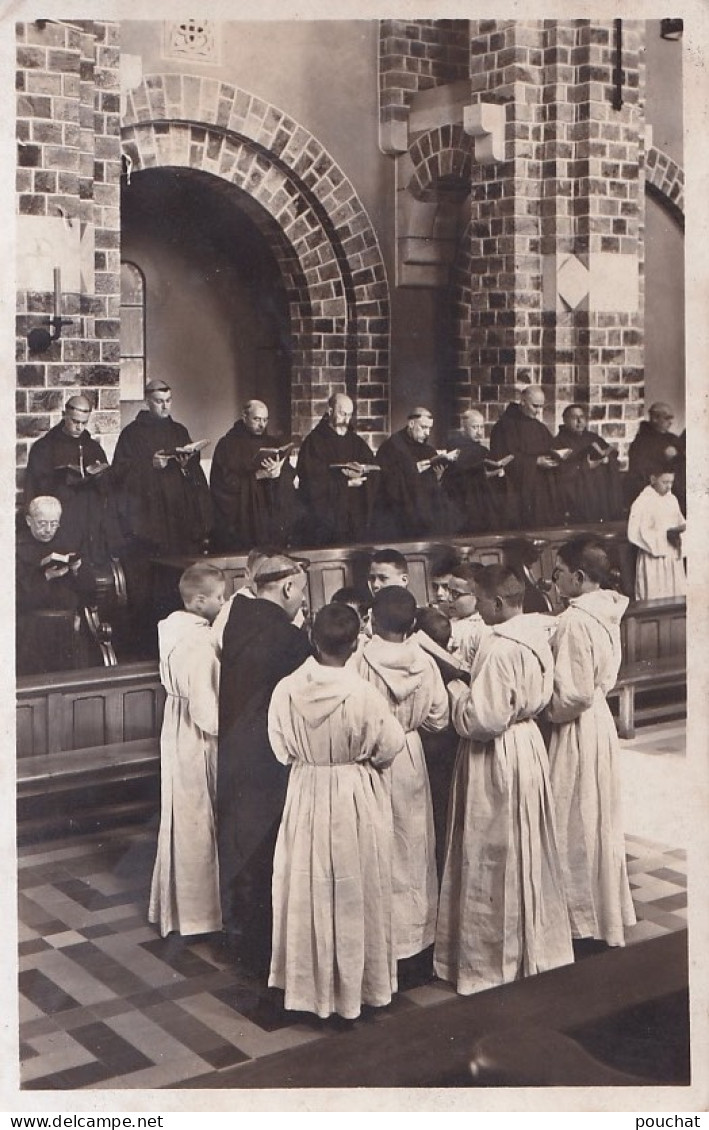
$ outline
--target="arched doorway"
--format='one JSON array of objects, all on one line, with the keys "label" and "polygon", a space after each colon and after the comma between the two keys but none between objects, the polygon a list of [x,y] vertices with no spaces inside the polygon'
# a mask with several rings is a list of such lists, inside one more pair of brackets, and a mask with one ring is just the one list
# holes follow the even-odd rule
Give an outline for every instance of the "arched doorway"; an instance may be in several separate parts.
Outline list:
[{"label": "arched doorway", "polygon": [[[216,441],[231,425],[247,400],[255,396],[269,404],[273,434],[290,432],[291,374],[291,325],[288,298],[280,269],[267,240],[243,209],[239,189],[203,171],[167,167],[139,171],[121,188],[122,258],[139,266],[145,281],[145,350],[147,379],[161,378],[173,385],[175,417],[187,423],[194,438],[209,438],[213,445],[204,454],[208,461]],[[134,415],[138,406],[129,401],[122,404],[123,424]]]}]

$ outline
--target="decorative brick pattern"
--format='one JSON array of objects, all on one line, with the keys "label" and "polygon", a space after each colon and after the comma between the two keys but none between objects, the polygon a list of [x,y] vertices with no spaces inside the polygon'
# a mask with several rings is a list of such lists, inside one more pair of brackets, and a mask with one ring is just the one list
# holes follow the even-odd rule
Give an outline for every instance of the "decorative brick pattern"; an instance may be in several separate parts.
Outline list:
[{"label": "decorative brick pattern", "polygon": [[385,19],[380,21],[379,57],[380,61],[380,122],[405,121],[412,98],[418,92],[468,77],[468,20],[421,20],[413,21]]},{"label": "decorative brick pattern", "polygon": [[320,417],[331,392],[346,390],[357,399],[358,427],[376,446],[389,429],[389,304],[387,280],[377,238],[370,221],[350,182],[316,138],[282,111],[231,85],[191,75],[150,75],[128,95],[123,132],[123,151],[132,162],[132,171],[165,165],[187,167],[209,173],[240,193],[240,203],[266,237],[279,262],[289,296],[293,347],[292,382],[292,426],[295,433],[306,434]]},{"label": "decorative brick pattern", "polygon": [[[70,26],[49,21],[21,24],[16,27],[17,75],[16,128],[18,143],[17,213],[24,216],[62,217],[68,226],[78,225],[83,247],[94,248],[89,262],[84,264],[81,289],[62,293],[62,316],[72,321],[62,328],[62,338],[41,355],[29,356],[27,332],[46,323],[53,312],[53,294],[21,289],[17,295],[17,388],[29,390],[17,417],[19,487],[30,443],[59,421],[66,397],[81,392],[88,396],[96,408],[91,427],[101,437],[113,438],[121,427],[117,402],[106,395],[118,388],[119,247],[120,243],[119,202],[121,161],[120,144],[118,23],[84,20]],[[97,321],[108,325],[113,318],[113,333],[97,334]]]},{"label": "decorative brick pattern", "polygon": [[645,173],[647,190],[653,193],[680,224],[684,225],[684,187],[685,181],[683,169],[663,151],[653,146],[647,152]]},{"label": "decorative brick pattern", "polygon": [[409,148],[408,156],[414,167],[410,181],[406,187],[417,200],[436,201],[440,199],[441,193],[452,192],[458,195],[466,195],[469,190],[471,175],[471,141],[460,126],[447,125],[418,135]]},{"label": "decorative brick pattern", "polygon": [[[504,103],[507,111],[507,161],[494,166],[472,166],[471,218],[452,271],[452,301],[458,329],[455,376],[458,386],[452,399],[457,412],[473,404],[480,406],[491,423],[525,381],[541,382],[547,394],[550,426],[558,422],[563,406],[575,399],[586,405],[595,427],[624,451],[643,409],[644,67],[641,54],[643,23],[623,20],[623,106],[613,109],[614,54],[613,23],[596,24],[589,21],[480,21],[471,21],[471,99]],[[588,310],[588,301],[571,310],[544,309],[542,278],[544,259],[573,256],[586,267],[593,255],[624,256],[632,260],[639,279],[640,306],[635,314]]]}]

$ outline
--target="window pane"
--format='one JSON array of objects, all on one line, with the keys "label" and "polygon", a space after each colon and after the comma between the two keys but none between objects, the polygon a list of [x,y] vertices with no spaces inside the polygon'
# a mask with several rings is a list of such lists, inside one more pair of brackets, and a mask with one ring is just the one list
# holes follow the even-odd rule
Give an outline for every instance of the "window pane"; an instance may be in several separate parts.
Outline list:
[{"label": "window pane", "polygon": [[143,316],[143,307],[122,307],[120,318],[120,341],[121,355],[127,357],[142,356],[144,351]]},{"label": "window pane", "polygon": [[144,291],[142,274],[134,264],[127,262],[121,262],[121,303],[125,304],[142,306]]},{"label": "window pane", "polygon": [[144,398],[144,358],[125,358],[121,359],[120,382],[120,395],[122,401],[128,400],[139,401]]}]

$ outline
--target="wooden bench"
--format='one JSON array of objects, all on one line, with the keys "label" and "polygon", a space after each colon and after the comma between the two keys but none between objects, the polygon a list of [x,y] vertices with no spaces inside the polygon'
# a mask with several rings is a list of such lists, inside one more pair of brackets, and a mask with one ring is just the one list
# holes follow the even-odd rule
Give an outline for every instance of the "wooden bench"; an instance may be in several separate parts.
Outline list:
[{"label": "wooden bench", "polygon": [[623,665],[615,686],[608,696],[619,696],[618,734],[623,738],[634,738],[636,720],[648,721],[652,719],[686,712],[686,695],[681,702],[675,702],[637,706],[635,697],[638,692],[678,688],[686,688],[686,655],[678,654],[657,658],[643,659]]}]

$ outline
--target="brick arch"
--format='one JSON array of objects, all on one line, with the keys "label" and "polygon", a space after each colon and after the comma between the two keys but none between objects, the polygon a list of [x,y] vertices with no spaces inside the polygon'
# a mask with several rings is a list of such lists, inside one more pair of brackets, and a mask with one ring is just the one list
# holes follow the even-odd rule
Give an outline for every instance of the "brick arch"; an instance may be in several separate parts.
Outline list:
[{"label": "brick arch", "polygon": [[684,226],[684,173],[682,168],[662,150],[654,146],[649,149],[646,157],[645,180],[646,189],[668,210],[681,226]]},{"label": "brick arch", "polygon": [[447,192],[461,198],[470,191],[472,163],[470,139],[459,124],[455,126],[445,125],[417,136],[407,152],[414,169],[406,187],[416,199],[424,201],[440,200]]},{"label": "brick arch", "polygon": [[389,298],[387,278],[375,231],[351,183],[315,137],[279,109],[234,86],[211,79],[175,74],[149,76],[128,95],[122,135],[123,152],[131,172],[160,167],[187,168],[212,175],[215,186],[235,192],[235,198],[261,231],[279,263],[290,304],[293,351],[292,380],[292,430],[304,435],[317,421],[331,392],[345,390],[357,399],[359,429],[377,445],[389,432]]}]

